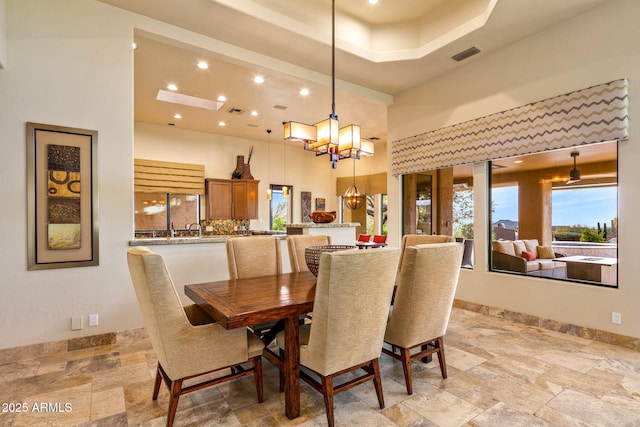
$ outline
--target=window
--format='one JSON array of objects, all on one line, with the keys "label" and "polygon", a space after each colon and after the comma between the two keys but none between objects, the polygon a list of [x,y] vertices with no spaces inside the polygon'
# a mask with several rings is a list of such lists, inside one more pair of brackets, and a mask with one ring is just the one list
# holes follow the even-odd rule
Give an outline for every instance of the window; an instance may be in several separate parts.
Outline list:
[{"label": "window", "polygon": [[491,164],[490,220],[491,240],[491,265],[493,271],[551,278],[605,286],[617,287],[617,142],[609,142],[557,150],[511,158],[494,160]]},{"label": "window", "polygon": [[[291,220],[292,215],[291,211],[293,192],[293,186],[288,186],[276,184],[270,184],[271,195],[270,208],[270,229],[283,231],[286,230],[285,224],[293,222]],[[283,195],[286,187],[287,196]]]},{"label": "window", "polygon": [[195,194],[147,193],[135,192],[135,237],[170,237],[172,229],[177,235],[186,236],[193,230],[188,230],[192,224],[200,224],[200,196]]}]

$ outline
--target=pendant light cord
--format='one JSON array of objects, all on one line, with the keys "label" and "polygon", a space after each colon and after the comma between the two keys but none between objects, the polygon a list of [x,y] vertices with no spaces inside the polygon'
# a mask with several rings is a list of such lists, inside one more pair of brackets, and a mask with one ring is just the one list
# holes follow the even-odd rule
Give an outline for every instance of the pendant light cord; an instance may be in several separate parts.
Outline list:
[{"label": "pendant light cord", "polygon": [[335,0],[332,0],[332,110],[331,119],[339,120],[336,114],[335,95]]}]

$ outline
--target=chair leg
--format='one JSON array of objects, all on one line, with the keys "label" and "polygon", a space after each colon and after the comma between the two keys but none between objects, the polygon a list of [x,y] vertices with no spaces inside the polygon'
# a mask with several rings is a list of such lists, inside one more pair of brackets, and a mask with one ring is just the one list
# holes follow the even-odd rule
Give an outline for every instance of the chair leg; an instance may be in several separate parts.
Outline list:
[{"label": "chair leg", "polygon": [[162,383],[162,376],[160,364],[158,362],[157,372],[153,391],[152,400],[157,400],[161,383]]},{"label": "chair leg", "polygon": [[375,359],[371,361],[371,365],[374,375],[373,381],[379,403],[380,409],[384,409],[385,406],[384,401],[379,365],[379,359]]},{"label": "chair leg", "polygon": [[331,376],[327,377],[322,376],[322,390],[324,397],[326,412],[327,419],[329,427],[334,427],[334,398],[333,379]]},{"label": "chair leg", "polygon": [[412,387],[412,378],[411,363],[411,359],[410,350],[405,348],[400,348],[401,361],[402,363],[404,374],[407,392],[410,396],[413,392]]},{"label": "chair leg", "polygon": [[262,373],[263,373],[261,356],[253,358],[252,363],[253,361],[254,375],[258,398],[258,402],[261,403],[263,402],[263,378]]},{"label": "chair leg", "polygon": [[444,345],[443,339],[442,337],[438,337],[435,344],[438,349],[438,359],[441,371],[442,377],[446,379],[447,378],[446,361],[445,362]]},{"label": "chair leg", "polygon": [[179,399],[181,394],[183,379],[172,381],[170,389],[169,407],[167,417],[167,427],[172,427],[174,420],[178,404]]},{"label": "chair leg", "polygon": [[[284,375],[284,369],[279,369],[279,391],[280,393],[284,392],[284,384],[285,380]],[[284,350],[280,349],[279,350],[279,356],[281,360],[284,360]]]}]

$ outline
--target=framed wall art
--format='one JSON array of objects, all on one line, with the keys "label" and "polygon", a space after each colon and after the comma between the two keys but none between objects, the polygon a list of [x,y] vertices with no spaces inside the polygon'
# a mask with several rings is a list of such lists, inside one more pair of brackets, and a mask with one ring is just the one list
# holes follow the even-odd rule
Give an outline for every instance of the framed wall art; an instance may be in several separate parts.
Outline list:
[{"label": "framed wall art", "polygon": [[308,217],[311,212],[311,192],[303,191],[301,193],[301,214],[302,218],[301,218],[303,223],[308,222],[312,222],[312,220]]},{"label": "framed wall art", "polygon": [[99,264],[98,241],[97,131],[33,123],[26,123],[28,186],[28,270],[94,266]]},{"label": "framed wall art", "polygon": [[316,198],[315,200],[316,206],[316,210],[325,210],[325,199],[323,198]]}]

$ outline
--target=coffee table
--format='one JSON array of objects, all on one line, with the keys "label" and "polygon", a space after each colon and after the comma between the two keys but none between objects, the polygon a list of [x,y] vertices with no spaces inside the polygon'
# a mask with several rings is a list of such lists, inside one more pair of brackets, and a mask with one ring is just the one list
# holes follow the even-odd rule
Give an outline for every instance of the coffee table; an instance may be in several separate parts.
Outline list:
[{"label": "coffee table", "polygon": [[590,256],[583,256],[578,255],[574,256],[555,258],[552,260],[566,263],[567,267],[567,278],[579,280],[583,280],[593,282],[597,282],[608,285],[617,285],[617,259],[604,257]]}]

